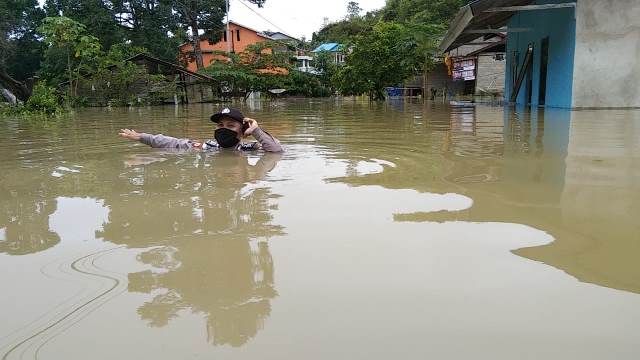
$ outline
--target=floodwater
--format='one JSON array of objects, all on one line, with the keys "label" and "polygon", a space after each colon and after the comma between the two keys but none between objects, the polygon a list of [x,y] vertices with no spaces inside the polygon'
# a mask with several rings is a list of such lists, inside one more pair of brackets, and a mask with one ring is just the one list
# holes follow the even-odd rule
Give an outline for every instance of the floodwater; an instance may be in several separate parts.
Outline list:
[{"label": "floodwater", "polygon": [[397,102],[383,104],[300,100],[242,104],[245,114],[255,118],[285,145],[285,154],[172,152],[155,150],[117,137],[120,127],[198,139],[212,137],[211,105],[125,109],[88,109],[56,122],[0,119],[0,359],[493,359],[639,359],[640,348],[640,111],[599,111],[525,110],[483,106],[465,107]]}]

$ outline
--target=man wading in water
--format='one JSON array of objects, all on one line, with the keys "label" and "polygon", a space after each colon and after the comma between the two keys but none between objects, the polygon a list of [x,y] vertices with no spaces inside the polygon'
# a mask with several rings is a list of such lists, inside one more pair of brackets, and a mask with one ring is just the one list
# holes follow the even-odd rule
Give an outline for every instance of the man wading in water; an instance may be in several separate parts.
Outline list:
[{"label": "man wading in water", "polygon": [[[217,124],[216,129],[214,134],[215,140],[209,140],[205,142],[198,142],[188,139],[180,139],[160,134],[154,135],[143,133],[139,133],[134,130],[128,129],[121,129],[119,135],[130,140],[139,141],[154,148],[192,149],[209,150],[229,149],[232,150],[263,150],[269,152],[282,152],[283,150],[278,140],[259,127],[257,121],[253,119],[247,118],[237,109],[232,109],[226,108],[221,111],[211,116],[211,120]],[[242,143],[242,138],[251,135],[258,141],[249,143]]]}]

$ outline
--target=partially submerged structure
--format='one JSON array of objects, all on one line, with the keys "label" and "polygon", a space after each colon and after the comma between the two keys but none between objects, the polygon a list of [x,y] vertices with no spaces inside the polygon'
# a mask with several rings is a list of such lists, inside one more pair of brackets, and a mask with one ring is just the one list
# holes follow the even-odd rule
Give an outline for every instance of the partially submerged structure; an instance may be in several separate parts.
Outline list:
[{"label": "partially submerged structure", "polygon": [[426,97],[433,100],[444,96],[489,96],[492,100],[503,95],[504,87],[505,57],[505,38],[499,34],[478,44],[471,44],[458,47],[448,52],[445,57],[435,57],[433,67],[427,72],[406,80],[395,94],[406,96],[416,96],[424,93]]},{"label": "partially submerged structure", "polygon": [[[131,83],[127,87],[127,92],[138,99],[151,97],[155,97],[157,102],[166,103],[176,103],[209,102],[214,100],[215,96],[219,95],[219,82],[208,76],[194,72],[176,64],[141,53],[125,60],[145,69],[147,74],[155,76],[156,81],[149,83],[144,76],[138,79],[131,79]],[[77,89],[77,95],[81,96],[91,106],[107,106],[111,100],[109,94],[113,92],[110,88],[108,79],[95,79],[94,74],[86,74]],[[168,93],[162,89],[167,84],[175,85],[172,92]],[[117,67],[113,66],[107,69],[112,73],[118,71]],[[69,86],[68,80],[58,86],[62,88]]]},{"label": "partially submerged structure", "polygon": [[213,100],[216,95],[220,92],[217,88],[220,84],[215,79],[206,75],[195,72],[173,63],[166,61],[141,53],[126,60],[145,67],[148,73],[154,75],[162,75],[166,77],[168,81],[176,81],[178,88],[182,89],[180,101],[183,103],[198,102],[208,102]]},{"label": "partially submerged structure", "polygon": [[599,0],[477,0],[461,8],[440,45],[439,50],[443,53],[467,44],[481,42],[480,38],[489,34],[506,33],[505,99],[513,103],[535,106],[541,105],[564,108],[585,108],[640,107],[640,64],[637,51],[640,39],[640,29],[637,25],[640,14],[640,2],[636,0],[603,1]]}]

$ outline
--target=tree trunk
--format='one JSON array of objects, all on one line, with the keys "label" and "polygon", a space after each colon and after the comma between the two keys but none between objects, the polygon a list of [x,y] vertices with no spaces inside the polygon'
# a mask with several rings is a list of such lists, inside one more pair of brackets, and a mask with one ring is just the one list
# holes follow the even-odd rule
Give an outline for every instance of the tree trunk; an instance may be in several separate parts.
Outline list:
[{"label": "tree trunk", "polygon": [[200,45],[200,39],[198,33],[198,29],[196,20],[192,20],[190,25],[192,32],[192,40],[194,53],[196,61],[196,65],[198,70],[203,69],[204,67],[202,56],[202,53]]},{"label": "tree trunk", "polygon": [[32,83],[30,87],[29,84],[13,79],[4,69],[0,69],[0,85],[5,88],[12,92],[20,101],[26,102],[31,95],[32,91]]},{"label": "tree trunk", "polygon": [[12,105],[16,105],[18,101],[18,100],[12,92],[0,86],[0,93],[4,99]]}]

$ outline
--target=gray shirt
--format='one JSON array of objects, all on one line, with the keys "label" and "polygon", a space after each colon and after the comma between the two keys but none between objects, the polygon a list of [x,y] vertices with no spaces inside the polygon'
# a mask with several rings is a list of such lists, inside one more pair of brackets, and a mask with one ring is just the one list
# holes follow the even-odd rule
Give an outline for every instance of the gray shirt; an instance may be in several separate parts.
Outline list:
[{"label": "gray shirt", "polygon": [[[154,148],[168,148],[186,150],[192,149],[196,142],[190,139],[170,137],[160,134],[154,135],[141,132],[139,141]],[[234,150],[244,150],[248,151],[261,149],[268,152],[282,152],[283,150],[278,140],[265,131],[258,127],[251,133],[257,141],[249,143],[239,143]],[[215,140],[209,140],[202,143],[202,150],[208,151],[222,149]]]}]

